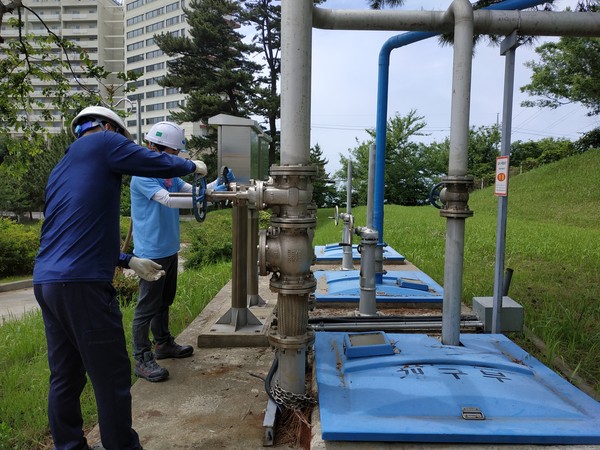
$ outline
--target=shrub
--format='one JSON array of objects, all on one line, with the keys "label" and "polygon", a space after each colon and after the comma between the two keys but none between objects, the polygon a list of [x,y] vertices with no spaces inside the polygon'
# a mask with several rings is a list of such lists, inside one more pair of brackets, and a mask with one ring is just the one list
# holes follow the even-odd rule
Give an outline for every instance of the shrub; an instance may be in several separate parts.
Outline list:
[{"label": "shrub", "polygon": [[0,277],[19,275],[31,274],[33,269],[34,261],[39,245],[39,226],[34,227],[21,225],[0,217]]},{"label": "shrub", "polygon": [[191,231],[191,244],[184,265],[186,269],[200,267],[204,265],[231,260],[232,256],[232,223],[231,210],[222,210],[208,215],[204,223]]},{"label": "shrub", "polygon": [[271,211],[269,210],[260,210],[259,213],[259,229],[267,229],[270,225]]},{"label": "shrub", "polygon": [[121,268],[117,268],[113,280],[113,285],[117,293],[118,299],[121,306],[125,306],[130,304],[134,304],[137,302],[138,292],[138,277],[125,274]]}]

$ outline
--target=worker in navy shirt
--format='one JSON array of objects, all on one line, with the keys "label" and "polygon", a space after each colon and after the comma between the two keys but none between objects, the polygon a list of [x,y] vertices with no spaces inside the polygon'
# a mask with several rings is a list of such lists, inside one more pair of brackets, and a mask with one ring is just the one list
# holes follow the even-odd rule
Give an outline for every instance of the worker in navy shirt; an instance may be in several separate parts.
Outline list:
[{"label": "worker in navy shirt", "polygon": [[82,429],[83,423],[80,405],[80,397],[88,374],[95,392],[102,446],[111,450],[140,449],[139,437],[132,427],[131,404],[131,366],[127,351],[120,309],[112,282],[116,265],[130,267],[140,276],[148,280],[157,279],[164,274],[159,265],[152,261],[123,254],[119,251],[120,239],[119,218],[121,179],[123,174],[159,177],[180,176],[194,172],[206,176],[206,165],[201,161],[192,161],[154,152],[133,142],[121,118],[108,108],[94,106],[83,109],[72,121],[71,129],[76,138],[51,173],[46,187],[45,218],[41,231],[40,248],[34,267],[34,293],[42,311],[47,341],[50,382],[48,401],[49,422],[55,448],[59,450],[89,449]]},{"label": "worker in navy shirt", "polygon": [[[178,177],[168,178],[157,178],[134,176],[131,181],[130,187],[131,199],[131,213],[133,226],[134,253],[137,257],[150,259],[163,267],[167,275],[155,281],[140,279],[138,299],[132,324],[132,340],[134,363],[134,375],[152,382],[166,380],[169,376],[168,370],[157,363],[157,359],[190,357],[194,351],[192,345],[179,345],[171,334],[169,326],[169,310],[176,296],[178,268],[178,252],[180,248],[179,208],[192,209],[192,197],[171,196],[171,193],[191,193],[193,187]],[[172,122],[165,121],[154,124],[145,137],[148,148],[157,152],[176,155],[185,150],[186,143],[184,130],[178,125]],[[224,183],[218,178],[206,187],[216,190],[227,190]],[[149,336],[151,330],[155,342],[154,353]],[[235,181],[231,170],[228,174],[228,181]]]}]

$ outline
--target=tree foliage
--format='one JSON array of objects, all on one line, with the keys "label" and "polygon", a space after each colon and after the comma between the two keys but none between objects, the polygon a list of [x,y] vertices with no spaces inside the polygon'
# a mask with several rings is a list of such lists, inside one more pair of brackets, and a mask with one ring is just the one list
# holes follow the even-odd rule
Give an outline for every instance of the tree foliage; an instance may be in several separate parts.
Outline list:
[{"label": "tree foliage", "polygon": [[310,149],[310,164],[316,166],[318,170],[317,176],[313,184],[313,200],[318,207],[332,207],[339,203],[339,197],[334,184],[329,175],[325,169],[326,164],[328,164],[328,160],[323,157],[323,153],[318,143]]},{"label": "tree foliage", "polygon": [[[72,137],[64,131],[58,135],[48,136],[41,152],[31,159],[25,169],[24,173],[5,171],[0,178],[0,210],[15,212],[18,219],[25,213],[43,210],[45,199],[45,187],[51,171],[64,154],[66,149],[72,141]],[[0,141],[0,157],[7,153],[7,146],[5,141]]]},{"label": "tree foliage", "polygon": [[[18,2],[11,2],[11,9],[2,4],[1,13],[11,12],[16,13],[17,17],[12,17],[5,21],[6,26],[18,29],[18,38],[7,40],[1,39],[0,46],[2,57],[0,61],[0,136],[6,145],[0,169],[0,173],[11,172],[21,176],[26,172],[30,159],[44,151],[47,139],[47,123],[70,120],[79,109],[92,104],[102,104],[111,105],[118,90],[127,91],[126,83],[135,79],[135,75],[122,73],[112,74],[93,62],[85,50],[52,32],[34,11]],[[28,34],[24,32],[24,24],[21,18],[21,10],[26,10],[37,17],[46,28],[46,35]],[[94,79],[102,89],[92,89],[78,81],[85,78]],[[118,80],[117,84],[110,84],[105,81],[112,75]],[[72,88],[73,81],[79,84],[81,90],[75,94]],[[37,92],[35,86],[43,84],[42,90]],[[16,135],[20,139],[11,139]]]},{"label": "tree foliage", "polygon": [[[396,115],[389,120],[386,127],[385,182],[385,198],[388,203],[404,205],[417,205],[424,204],[433,183],[447,170],[447,151],[445,147],[439,145],[429,146],[416,142],[415,138],[424,136],[423,129],[426,125],[422,116],[418,116],[416,111],[412,110],[405,116]],[[355,148],[350,150],[351,157],[353,164],[352,181],[353,191],[353,203],[365,204],[367,200],[368,180],[369,152],[370,145],[375,142],[375,130],[365,130],[371,135],[372,139],[361,143]],[[338,179],[347,179],[346,169],[341,169],[335,174]],[[347,168],[348,158],[340,156],[340,165]]]},{"label": "tree foliage", "polygon": [[522,170],[530,170],[545,164],[551,163],[575,154],[581,152],[574,143],[566,139],[545,138],[538,141],[517,141],[511,144],[510,165],[515,168],[519,168]]},{"label": "tree foliage", "polygon": [[589,115],[600,115],[600,38],[561,37],[558,42],[548,42],[536,48],[536,52],[540,57],[540,62],[529,61],[524,64],[533,71],[530,83],[522,87],[521,91],[541,98],[523,102],[523,106],[533,106],[553,108],[572,102],[579,103],[589,109]]},{"label": "tree foliage", "polygon": [[266,119],[269,134],[272,138],[269,151],[269,166],[275,164],[279,158],[279,135],[277,131],[277,121],[280,117],[280,96],[278,92],[278,83],[281,71],[281,59],[280,55],[281,45],[281,6],[272,0],[245,1],[245,9],[241,16],[255,29],[256,33],[252,38],[252,43],[258,46],[262,51],[262,58],[265,63],[264,71],[256,77],[257,86],[253,100],[253,112]]},{"label": "tree foliage", "polygon": [[[171,113],[177,122],[200,122],[207,124],[210,117],[222,113],[240,117],[245,117],[253,113],[253,99],[256,94],[255,76],[262,67],[251,59],[251,55],[259,50],[256,45],[244,43],[242,35],[235,28],[243,21],[241,3],[237,2],[217,0],[192,0],[184,12],[190,28],[190,36],[175,36],[165,33],[155,36],[156,44],[172,59],[167,62],[168,73],[160,82],[161,86],[178,88],[181,92],[187,95],[185,104],[181,106],[181,111]],[[216,134],[212,133],[206,139],[195,135],[190,140],[191,147],[216,149]]]}]

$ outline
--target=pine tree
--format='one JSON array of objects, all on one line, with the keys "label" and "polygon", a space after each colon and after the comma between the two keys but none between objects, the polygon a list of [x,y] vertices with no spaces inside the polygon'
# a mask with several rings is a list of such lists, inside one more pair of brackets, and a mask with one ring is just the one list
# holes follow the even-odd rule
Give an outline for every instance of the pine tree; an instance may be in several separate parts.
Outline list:
[{"label": "pine tree", "polygon": [[[190,29],[190,36],[176,36],[165,34],[155,36],[156,43],[171,59],[168,63],[168,73],[159,83],[165,87],[175,87],[188,96],[180,111],[171,114],[177,122],[200,122],[207,124],[209,118],[220,113],[241,117],[246,117],[252,113],[252,99],[256,93],[255,77],[261,66],[250,59],[251,55],[259,50],[255,45],[243,42],[243,35],[236,31],[241,21],[242,6],[239,2],[224,0],[194,0],[184,10]],[[190,140],[191,147],[216,149],[214,133],[207,138],[193,136]]]}]

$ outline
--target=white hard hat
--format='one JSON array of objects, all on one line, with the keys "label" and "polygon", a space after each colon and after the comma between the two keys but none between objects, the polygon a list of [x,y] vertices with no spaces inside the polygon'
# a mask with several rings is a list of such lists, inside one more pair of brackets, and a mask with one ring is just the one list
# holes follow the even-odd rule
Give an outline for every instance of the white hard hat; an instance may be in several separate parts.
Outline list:
[{"label": "white hard hat", "polygon": [[131,140],[133,140],[132,136],[127,130],[124,122],[120,116],[113,111],[105,107],[99,106],[91,106],[83,109],[71,122],[71,130],[74,136],[78,138],[81,133],[76,130],[77,126],[83,124],[88,121],[94,121],[98,122],[107,121],[117,128],[119,132]]},{"label": "white hard hat", "polygon": [[186,143],[184,130],[178,125],[174,123],[166,121],[159,122],[152,126],[152,127],[145,136],[146,141],[165,146],[176,150],[185,151]]}]

